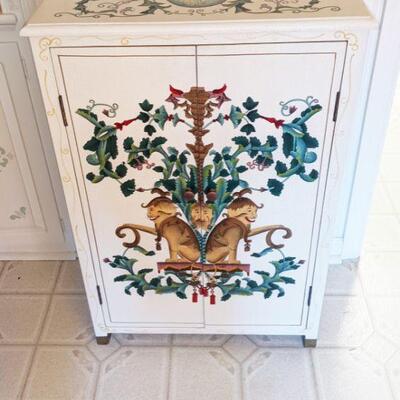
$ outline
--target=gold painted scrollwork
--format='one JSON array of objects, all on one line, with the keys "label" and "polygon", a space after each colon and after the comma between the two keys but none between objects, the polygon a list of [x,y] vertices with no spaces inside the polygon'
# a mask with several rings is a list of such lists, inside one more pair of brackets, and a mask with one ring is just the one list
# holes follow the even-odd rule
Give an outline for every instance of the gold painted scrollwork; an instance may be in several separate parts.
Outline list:
[{"label": "gold painted scrollwork", "polygon": [[358,51],[359,47],[359,43],[357,35],[353,33],[349,32],[341,31],[337,31],[335,34],[335,38],[339,39],[343,39],[347,41],[348,42],[351,49],[354,52]]},{"label": "gold painted scrollwork", "polygon": [[49,57],[48,56],[48,50],[50,47],[59,46],[61,43],[61,39],[60,39],[56,37],[50,38],[52,37],[44,37],[40,39],[39,43],[40,53],[39,51],[39,56],[42,61],[48,61]]}]

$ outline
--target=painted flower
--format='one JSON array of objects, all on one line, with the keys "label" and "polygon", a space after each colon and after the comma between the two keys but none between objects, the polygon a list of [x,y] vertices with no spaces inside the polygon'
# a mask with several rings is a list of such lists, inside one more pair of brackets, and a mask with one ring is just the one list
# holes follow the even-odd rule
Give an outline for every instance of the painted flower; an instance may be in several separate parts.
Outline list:
[{"label": "painted flower", "polygon": [[240,125],[244,115],[239,107],[233,106],[232,104],[231,109],[229,116],[229,117],[233,124],[235,128]]},{"label": "painted flower", "polygon": [[159,125],[161,129],[164,129],[165,124],[168,119],[168,115],[169,116],[164,106],[162,106],[158,109],[157,109],[154,115],[154,121]]}]

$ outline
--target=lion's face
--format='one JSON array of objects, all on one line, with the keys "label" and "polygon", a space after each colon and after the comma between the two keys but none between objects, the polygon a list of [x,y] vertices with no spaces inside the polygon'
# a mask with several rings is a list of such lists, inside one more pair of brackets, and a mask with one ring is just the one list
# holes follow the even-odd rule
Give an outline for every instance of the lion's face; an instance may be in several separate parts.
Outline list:
[{"label": "lion's face", "polygon": [[234,218],[235,218],[241,222],[246,225],[249,225],[255,222],[257,218],[257,207],[256,207],[252,205],[247,205],[233,210],[232,209],[228,211],[228,216]]},{"label": "lion's face", "polygon": [[151,221],[155,222],[159,222],[167,218],[176,214],[176,207],[174,204],[165,202],[166,203],[161,203],[153,205],[150,205],[147,209],[147,216]]}]

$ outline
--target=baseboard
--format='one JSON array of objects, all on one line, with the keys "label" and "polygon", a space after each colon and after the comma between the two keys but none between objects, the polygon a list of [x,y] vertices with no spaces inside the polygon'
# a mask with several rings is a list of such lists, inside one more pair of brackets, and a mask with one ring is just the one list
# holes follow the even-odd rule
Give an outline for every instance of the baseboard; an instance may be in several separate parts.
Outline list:
[{"label": "baseboard", "polygon": [[0,261],[2,260],[6,261],[11,260],[28,260],[26,261],[45,260],[54,261],[61,260],[74,260],[77,258],[77,254],[74,252],[48,252],[30,253],[28,252],[24,253],[20,252],[16,253],[11,252],[9,253],[0,253]]}]

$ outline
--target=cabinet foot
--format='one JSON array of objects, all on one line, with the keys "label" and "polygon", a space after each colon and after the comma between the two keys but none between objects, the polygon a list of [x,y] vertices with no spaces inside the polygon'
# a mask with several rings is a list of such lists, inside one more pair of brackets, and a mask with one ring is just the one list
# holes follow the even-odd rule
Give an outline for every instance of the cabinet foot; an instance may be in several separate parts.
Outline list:
[{"label": "cabinet foot", "polygon": [[108,336],[96,336],[96,341],[98,345],[108,345],[110,341],[111,337],[111,334],[106,335]]},{"label": "cabinet foot", "polygon": [[316,348],[317,346],[317,339],[310,339],[303,336],[303,346],[306,348]]}]

